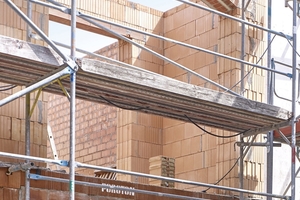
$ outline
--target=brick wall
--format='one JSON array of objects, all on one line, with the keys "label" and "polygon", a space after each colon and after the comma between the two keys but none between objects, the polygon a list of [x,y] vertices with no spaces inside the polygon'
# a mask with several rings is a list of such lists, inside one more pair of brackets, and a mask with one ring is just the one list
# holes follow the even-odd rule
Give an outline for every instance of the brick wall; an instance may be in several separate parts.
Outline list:
[{"label": "brick wall", "polygon": [[[117,109],[114,107],[80,100],[76,100],[76,150],[75,148],[76,161],[90,164],[106,166],[116,166],[116,131]],[[69,111],[69,102],[66,97],[57,95],[50,95],[49,98],[49,113],[48,111],[49,122],[51,126],[56,147],[59,159],[69,160],[69,120],[70,116]],[[79,170],[75,170],[83,174],[91,174],[95,173],[91,170]],[[48,157],[53,158],[53,154],[49,144],[48,145]]]},{"label": "brick wall", "polygon": [[[229,169],[239,156],[239,152],[234,150],[234,143],[240,138],[218,139],[208,135],[191,124],[179,121],[138,112],[114,108],[116,113],[116,151],[115,155],[117,168],[126,170],[149,173],[149,158],[154,156],[161,155],[175,158],[176,168],[176,178],[212,183],[218,181]],[[107,18],[111,17],[122,23],[132,23],[134,27],[150,30],[155,33],[197,46],[235,57],[240,58],[240,24],[224,19],[203,10],[185,5],[172,9],[163,14],[141,9],[138,5],[118,1],[114,8],[119,11],[120,15],[115,16],[113,11],[109,9],[110,15],[103,11],[99,14]],[[144,45],[201,74],[220,84],[230,88],[240,80],[240,64],[198,51],[189,49],[181,46],[151,38],[145,36],[145,39],[132,39],[140,44]],[[217,90],[217,87],[174,66],[167,62],[162,61],[149,53],[123,41],[119,41],[118,45],[106,47],[97,52],[114,58],[118,47],[118,60],[186,82]],[[260,150],[255,149],[250,153],[245,162],[245,189],[262,191],[263,179],[263,160]],[[264,39],[261,32],[247,27],[246,44],[246,61],[256,62],[261,55],[264,48]],[[245,96],[254,100],[263,101],[265,92],[262,86],[265,80],[265,75],[260,69],[256,69],[251,72],[251,78],[247,78]],[[90,141],[88,136],[92,130],[86,125],[81,125],[84,130],[77,124],[78,138],[83,138],[77,145],[79,149],[83,146],[82,152],[83,160],[94,164],[98,161],[87,161],[92,153],[88,151]],[[264,24],[262,16],[265,7],[262,1],[258,1],[256,8],[247,14],[248,19],[262,25]],[[96,106],[87,102],[82,102],[77,105],[83,110],[77,114],[78,123],[87,124],[90,106]],[[238,169],[237,167],[221,181],[220,185],[238,187]],[[63,145],[68,145],[67,139],[63,130],[55,126],[62,123],[60,118],[52,117],[53,124],[58,132],[56,137],[65,137]],[[118,180],[124,180],[141,183],[148,183],[148,179],[122,175],[118,175]],[[203,127],[208,131],[223,136],[232,135],[233,133],[208,127]],[[136,21],[139,12],[146,12],[150,20],[142,24]],[[204,190],[205,188],[176,184],[176,188],[183,189]],[[55,97],[53,102],[60,102],[67,103],[66,99],[58,100],[64,97]],[[63,108],[59,107],[56,111],[52,111],[53,116],[62,113]],[[239,16],[240,11],[236,9],[230,13],[235,16]],[[232,90],[240,93],[239,85]],[[112,164],[104,161],[99,165],[107,165]],[[107,147],[103,146],[102,152],[107,152]],[[105,153],[104,156],[112,157],[112,154]],[[208,192],[223,192],[212,189]],[[83,10],[87,11],[88,4],[84,6]],[[61,154],[67,156],[67,150]],[[69,116],[67,112],[61,116]],[[246,66],[246,73],[250,67]],[[259,64],[265,64],[262,60]],[[102,117],[108,117],[104,113]],[[256,141],[262,141],[261,137]],[[93,151],[98,152],[94,147]]]},{"label": "brick wall", "polygon": [[[180,121],[164,118],[163,121],[163,155],[175,158],[175,174],[176,178],[184,179],[208,183],[213,183],[217,181],[218,177],[218,170],[216,165],[217,161],[217,139],[208,135],[190,123],[184,123]],[[196,8],[184,5],[182,5],[169,11],[164,14],[165,30],[165,36],[196,46],[214,51],[218,51],[218,39],[219,23],[218,16]],[[165,42],[165,54],[177,62],[218,83],[218,68],[217,57],[207,54],[203,52],[194,50],[167,42]],[[195,76],[190,74],[183,70],[176,67],[169,63],[165,63],[164,70],[164,75],[169,76],[182,81],[213,89],[217,89],[210,84]],[[201,188],[189,185],[179,184],[175,184],[175,188],[186,189],[203,190],[207,188]],[[208,131],[217,134],[217,130],[209,127],[204,127]],[[214,190],[208,191],[213,192]]]},{"label": "brick wall", "polygon": [[[26,33],[26,24],[8,5],[2,0],[0,0],[0,11],[1,15],[0,22],[0,34],[3,35],[10,37],[21,39],[26,41],[27,38]],[[49,14],[48,8],[45,7],[40,5],[34,4],[32,4],[32,20],[44,33],[48,34],[48,24]],[[17,7],[21,9],[22,12],[26,14],[27,12],[27,1],[14,0],[13,1]],[[45,45],[46,43],[40,40],[31,39],[33,40],[30,42],[41,45]]]},{"label": "brick wall", "polygon": [[[93,104],[94,108],[90,107],[92,103],[77,100],[78,115],[76,117],[77,124],[76,155],[76,160],[92,164],[110,166],[116,164],[118,168],[148,173],[149,169],[149,164],[148,159],[153,156],[161,154],[160,148],[161,140],[159,135],[161,124],[156,122],[158,117],[153,115],[153,122],[145,120],[147,115],[137,112],[133,112],[139,119],[126,118],[131,111],[124,110],[113,107]],[[100,6],[97,1],[90,1],[87,3],[77,5],[81,11],[93,15],[110,19],[142,30],[147,29],[159,34],[163,32],[163,24],[161,20],[162,12],[133,3],[125,1],[103,1]],[[95,52],[130,64],[134,64],[146,69],[152,70],[156,72],[162,72],[162,66],[163,62],[148,53],[142,52],[137,48],[126,42],[119,40],[118,42],[103,48]],[[52,95],[50,98],[51,103],[49,113],[50,123],[52,127],[55,141],[60,159],[68,159],[68,115],[67,98]],[[98,121],[97,126],[102,123],[102,128],[95,130],[79,123],[87,124],[86,119],[90,112],[90,110],[100,107],[111,111],[99,113],[94,117],[103,118],[108,118],[108,114],[116,116],[110,120],[113,127],[108,127],[106,120]],[[163,43],[151,38],[138,37],[135,41],[163,54]],[[100,142],[98,148],[92,147],[90,152],[85,148],[89,148],[89,144],[97,142]],[[133,137],[129,136],[124,136],[128,126],[132,128]],[[135,153],[131,153],[134,148],[145,149]],[[128,177],[123,176],[119,176],[118,180],[128,180]],[[91,132],[95,132],[97,139],[90,137]],[[80,173],[87,174],[92,174],[92,171],[80,171]],[[62,0],[59,2],[69,5],[69,1]],[[105,128],[109,128],[115,132],[109,133]],[[137,181],[147,183],[147,178]],[[52,156],[49,147],[48,149],[48,157]],[[101,12],[92,9],[98,6]],[[102,134],[105,139],[99,140]],[[141,165],[135,165],[135,163],[144,163]],[[130,37],[132,33],[125,34]],[[155,149],[152,153],[149,149]],[[111,133],[111,137],[106,135]],[[102,9],[105,7],[109,9]],[[139,136],[141,134],[146,136]],[[126,119],[128,123],[125,123]]]},{"label": "brick wall", "polygon": [[[136,172],[149,173],[149,158],[162,154],[162,117],[154,115],[151,115],[136,111],[133,111],[118,109],[118,128],[117,147],[118,151],[117,156],[117,168]],[[120,60],[147,70],[162,74],[163,72],[163,61],[150,53],[128,43],[120,42]],[[144,9],[143,11],[151,15],[150,20],[147,20],[138,22],[139,26],[138,29],[148,30],[156,34],[163,35],[163,27],[162,12],[151,10],[153,9]],[[163,42],[155,38],[144,36],[142,40],[132,39],[139,44],[163,55]],[[122,175],[118,175],[118,180],[124,180],[139,183],[148,183],[148,178],[130,176]],[[143,6],[138,5],[136,12],[140,12],[138,8],[142,8]],[[132,20],[137,20],[138,13]]]},{"label": "brick wall", "polygon": [[[239,156],[239,150],[234,151],[234,144],[240,138],[222,139],[210,136],[191,124],[175,120],[163,118],[163,155],[175,158],[176,168],[175,174],[177,178],[209,183],[214,183],[221,179],[226,172],[230,169]],[[181,5],[164,13],[164,28],[165,36],[193,45],[228,55],[233,57],[240,58],[241,46],[241,37],[240,24],[234,21],[222,18],[218,16],[202,10],[185,5]],[[230,88],[240,80],[240,64],[199,51],[189,49],[169,42],[165,42],[164,47],[165,55],[179,63],[224,86]],[[245,168],[244,175],[244,189],[263,191],[263,162],[262,149],[255,148],[249,154],[244,163]],[[255,63],[262,54],[264,48],[263,33],[246,26],[246,55],[245,60]],[[258,69],[254,69],[246,79],[245,96],[250,99],[263,102],[265,93],[263,88],[265,79],[265,73]],[[217,87],[166,62],[164,68],[164,75],[186,82],[213,89],[220,90]],[[262,14],[265,9],[264,3],[260,2],[256,4],[256,10],[250,10],[247,14],[248,19],[260,25],[264,25]],[[239,175],[238,167],[236,167],[218,184],[233,187],[239,187],[238,175]],[[214,134],[225,136],[235,134],[230,132],[207,127],[202,127],[206,130]],[[180,184],[175,184],[176,187],[182,189],[204,190],[208,188],[202,188]],[[236,9],[230,13],[235,16],[239,16],[240,10]],[[210,189],[208,192],[228,193],[227,192]],[[239,84],[232,89],[240,94]],[[252,68],[247,65],[245,74]],[[264,65],[264,59],[259,64]],[[256,141],[262,141],[261,137]],[[250,170],[256,168],[255,172]]]},{"label": "brick wall", "polygon": [[[12,102],[0,107],[0,151],[19,154],[25,154],[25,97],[20,97]],[[46,93],[42,93],[38,100],[31,119],[31,125],[30,146],[31,155],[35,156],[46,157],[47,139],[47,134],[46,130],[47,124],[47,107],[48,97]],[[2,0],[0,0],[0,34],[11,37],[17,38],[22,40],[26,40],[26,25],[22,19]],[[46,34],[48,31],[48,9],[37,5],[32,5],[32,18],[36,25],[42,29]],[[18,86],[10,90],[0,91],[0,99],[2,99],[24,88],[25,87]],[[27,2],[25,1],[14,0],[13,2],[25,13],[27,13]],[[8,162],[24,162],[24,161],[13,159],[9,159],[1,157],[0,160]],[[31,105],[32,105],[37,95],[37,91],[31,94]],[[5,89],[8,84],[4,83],[0,83],[0,90]],[[32,40],[33,43],[44,45],[44,42],[36,40]],[[37,163],[35,164],[44,166],[44,164]]]}]

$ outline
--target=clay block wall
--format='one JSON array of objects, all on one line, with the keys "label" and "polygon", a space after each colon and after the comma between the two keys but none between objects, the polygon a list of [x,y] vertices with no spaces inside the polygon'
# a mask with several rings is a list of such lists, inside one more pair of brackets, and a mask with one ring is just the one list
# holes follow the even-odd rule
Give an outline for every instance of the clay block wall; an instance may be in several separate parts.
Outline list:
[{"label": "clay block wall", "polygon": [[[136,112],[133,112],[138,118],[127,118],[128,113],[132,112],[113,107],[95,104],[88,102],[77,100],[77,105],[78,113],[76,119],[77,123],[76,160],[87,163],[106,166],[117,165],[117,168],[149,173],[149,164],[148,159],[153,156],[160,155],[162,152],[160,130],[162,122],[161,118],[156,116],[150,116]],[[79,3],[78,9],[85,13],[105,18],[140,29],[145,29],[150,30],[158,34],[162,34],[163,30],[163,24],[160,20],[163,13],[144,6],[126,1],[104,1],[99,4],[98,1],[91,1]],[[97,53],[131,64],[134,64],[146,69],[161,73],[163,62],[148,53],[141,52],[141,50],[126,42],[119,40],[119,42],[100,49]],[[68,159],[69,144],[68,139],[68,102],[65,97],[51,95],[50,102],[51,100],[49,113],[50,123],[53,130],[54,138],[58,151],[58,155],[60,159]],[[135,39],[133,40],[163,54],[163,43],[155,39],[140,37],[143,40]],[[97,123],[86,126],[91,113],[95,113],[92,117]],[[127,180],[132,178],[124,176],[118,176],[118,180]],[[76,171],[82,174],[92,174],[92,171]],[[70,5],[70,1],[61,0],[60,2],[66,5]],[[127,136],[126,130],[130,128],[133,131]],[[147,179],[138,180],[138,182],[148,183]],[[48,157],[52,157],[52,153],[48,147]],[[109,112],[98,112],[102,109]],[[144,163],[139,166],[134,163]],[[113,115],[113,118],[109,118],[108,115]],[[96,149],[95,142],[99,143]],[[90,137],[92,133],[96,137]],[[106,131],[106,129],[113,130],[115,131]],[[132,33],[128,33],[128,38]],[[100,119],[110,119],[96,121]],[[134,152],[133,149],[139,149]],[[102,137],[107,139],[101,140]]]},{"label": "clay block wall", "polygon": [[[117,157],[117,168],[144,173],[149,173],[149,158],[155,156],[162,154],[162,117],[143,113],[137,111],[133,111],[118,109],[118,129],[117,146],[118,150]],[[126,43],[122,44],[121,41],[119,50],[120,56],[120,60],[139,67],[158,73],[162,73],[163,69],[163,61],[149,53],[133,45]],[[147,37],[147,41],[135,40],[134,41],[159,53],[163,54],[163,43],[159,40]],[[118,180],[125,180],[140,183],[148,183],[148,178],[132,177],[124,175],[117,175]],[[160,18],[157,22],[153,20],[153,25],[152,29],[154,33],[159,34],[163,31],[163,24]]]},{"label": "clay block wall", "polygon": [[[0,34],[3,35],[10,37],[21,39],[26,41],[27,37],[26,32],[26,24],[8,5],[2,0],[0,0],[0,11],[1,15],[0,22]],[[44,33],[48,34],[48,24],[49,14],[48,8],[39,5],[33,4],[32,5],[32,20]],[[21,9],[22,12],[26,14],[27,12],[27,2],[25,1],[17,0],[13,0],[13,1],[17,7]],[[31,42],[37,44],[41,45],[45,45],[45,42],[38,40],[32,39]]]},{"label": "clay block wall", "polygon": [[[162,120],[160,116],[150,115],[138,112],[123,110],[120,109],[118,112],[118,140],[117,168],[132,171],[145,173],[149,173],[149,158],[162,154],[162,134],[161,136]],[[140,183],[148,183],[148,178],[137,177],[122,175],[117,175],[118,180],[123,180],[135,182]]]},{"label": "clay block wall", "polygon": [[[117,168],[133,171],[149,173],[149,158],[154,156],[161,155],[175,158],[176,166],[175,177],[184,179],[210,183],[215,183],[227,172],[239,156],[239,152],[234,150],[234,142],[238,141],[239,137],[228,139],[218,139],[208,135],[191,124],[157,116],[144,114],[137,111],[122,110],[118,108],[116,120],[117,132],[117,147],[116,160]],[[219,17],[206,11],[185,5],[172,9],[164,14],[127,1],[105,1],[103,5],[108,8],[96,15],[138,28],[144,28],[158,34],[214,51],[235,57],[240,58],[240,24]],[[240,64],[208,54],[151,38],[147,37],[143,39],[132,39],[140,44],[144,45],[207,77],[216,82],[230,88],[240,80]],[[217,90],[218,88],[168,63],[162,61],[149,53],[120,40],[118,46],[119,60],[186,82]],[[245,162],[246,169],[245,176],[246,183],[245,189],[260,190],[263,182],[263,164],[260,150],[255,149],[250,153]],[[251,71],[250,76],[245,80],[246,89],[243,94],[248,98],[259,101],[264,101],[264,92],[263,87],[266,75],[260,70],[246,66],[245,72]],[[245,61],[257,62],[264,49],[263,33],[246,26],[246,52]],[[264,26],[263,13],[265,8],[263,1],[257,1],[257,5],[252,5],[252,11],[247,13],[247,19]],[[234,169],[220,184],[225,186],[238,187],[238,167]],[[117,179],[148,184],[148,179],[119,175]],[[207,131],[224,136],[232,135],[233,133],[208,127],[204,127]],[[94,11],[88,11],[89,7],[98,7],[92,0],[89,4],[80,4],[80,9],[95,14]],[[176,188],[183,189],[204,190],[207,188],[197,188],[180,184],[175,184]],[[101,54],[112,55],[111,48],[107,47],[99,51]],[[235,16],[239,16],[241,12],[237,9],[230,13]],[[239,86],[232,88],[237,92],[241,92]],[[147,16],[145,20],[138,20],[140,16]],[[210,189],[209,192],[221,192]],[[264,64],[263,59],[259,64]],[[252,175],[248,176],[251,170]],[[68,5],[67,1],[62,1]]]},{"label": "clay block wall", "polygon": [[[77,6],[79,11],[98,17],[112,20],[116,22],[132,26],[132,27],[140,29],[146,28],[148,30],[152,30],[156,23],[160,18],[162,12],[156,10],[142,5],[125,0],[104,0],[100,2],[97,0],[91,0],[87,2],[83,1],[78,2]],[[59,0],[57,1],[67,6],[70,6],[71,2],[70,0]],[[132,34],[129,31],[128,35]]]},{"label": "clay block wall", "polygon": [[[25,153],[25,98],[21,97],[12,102],[0,107],[0,151],[12,153],[23,154]],[[31,142],[31,155],[35,156],[46,157],[47,151],[47,129],[46,131],[47,123],[47,108],[48,96],[46,93],[42,93],[39,97],[31,119],[31,136],[30,134]],[[26,40],[26,23],[2,0],[0,0],[0,34],[11,37],[17,38],[22,40]],[[48,9],[33,4],[32,9],[33,20],[46,34],[48,31]],[[0,99],[2,99],[24,88],[25,87],[18,86],[9,90],[4,90],[8,84],[4,83],[0,83]],[[27,1],[14,0],[13,2],[25,13],[27,13]],[[8,162],[23,162],[25,161],[3,158],[1,156],[0,160]],[[32,105],[38,92],[31,93],[31,105]],[[33,43],[43,45],[46,43],[36,40],[32,40]],[[44,166],[44,164],[38,163],[34,164]]]},{"label": "clay block wall", "polygon": [[[94,52],[94,53],[104,56],[117,60],[119,60],[119,42],[116,42],[112,44],[98,50],[99,51]],[[95,58],[92,56],[87,55],[87,56],[84,57],[96,59],[102,60],[98,58]]]},{"label": "clay block wall", "polygon": [[[190,123],[185,123],[180,121],[164,118],[163,121],[163,155],[175,158],[175,176],[176,178],[209,183],[216,183],[218,171],[216,167],[217,157],[217,139],[208,135]],[[219,21],[217,16],[197,8],[182,5],[168,11],[164,14],[165,32],[165,36],[174,39],[196,46],[208,49],[214,51],[218,51],[218,33]],[[165,55],[179,63],[214,81],[218,81],[218,72],[217,57],[207,54],[203,52],[194,50],[167,42],[165,42]],[[210,88],[215,89],[212,85],[195,76],[190,74],[185,71],[178,68],[169,63],[165,63],[164,68],[164,75],[169,76],[182,81]],[[175,183],[175,188],[202,190],[207,189],[193,186]],[[205,127],[206,130],[216,134],[217,130],[209,127]]]},{"label": "clay block wall", "polygon": [[[163,118],[163,155],[170,157],[174,157],[176,162],[176,178],[191,180],[209,183],[214,183],[221,179],[226,172],[231,168],[239,156],[239,151],[234,151],[234,144],[240,138],[223,139],[210,136],[191,124],[175,120]],[[221,18],[215,15],[199,9],[185,5],[181,5],[164,13],[164,25],[165,36],[174,39],[234,57],[240,58],[241,46],[241,25],[231,20]],[[192,50],[184,47],[167,42],[164,43],[165,55],[179,63],[224,86],[230,88],[240,80],[240,64],[199,51]],[[262,191],[263,179],[263,150],[257,148],[249,153],[244,165],[246,169],[244,170],[245,189]],[[246,26],[246,55],[245,60],[255,63],[262,54],[264,48],[263,33],[250,27]],[[264,101],[265,92],[263,88],[265,79],[265,73],[258,69],[255,69],[250,72],[250,79],[248,76],[245,81],[246,89],[244,95],[248,98],[258,101]],[[186,82],[217,90],[219,89],[211,84],[176,67],[166,62],[164,66],[164,75]],[[260,25],[264,25],[262,14],[266,8],[262,2],[259,2],[255,5],[256,10],[250,10],[247,14],[248,19]],[[236,167],[218,184],[233,187],[239,187],[238,175],[239,175],[238,167]],[[211,133],[223,136],[233,135],[233,133],[208,127],[202,127]],[[180,184],[174,184],[178,188],[182,189],[205,190],[208,188],[201,188]],[[230,13],[235,16],[239,16],[239,8]],[[233,88],[233,90],[239,93],[241,92],[239,86]],[[213,192],[224,193],[224,191],[219,191],[211,189],[207,192]],[[246,73],[252,68],[249,66],[245,66]],[[263,59],[258,64],[265,65]],[[256,140],[261,141],[262,137]],[[255,168],[257,170],[250,171]]]}]

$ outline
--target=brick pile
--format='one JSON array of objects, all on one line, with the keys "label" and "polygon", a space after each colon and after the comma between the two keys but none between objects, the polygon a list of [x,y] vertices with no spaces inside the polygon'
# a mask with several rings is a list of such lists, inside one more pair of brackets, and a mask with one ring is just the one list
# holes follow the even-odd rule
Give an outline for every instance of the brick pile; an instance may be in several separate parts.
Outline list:
[{"label": "brick pile", "polygon": [[[149,169],[149,173],[153,175],[162,176],[171,178],[175,178],[175,160],[174,158],[170,158],[163,156],[156,156],[149,159],[150,164]],[[169,187],[174,188],[174,182],[167,181],[163,180],[150,179],[149,182],[150,185],[156,185],[165,187]]]}]

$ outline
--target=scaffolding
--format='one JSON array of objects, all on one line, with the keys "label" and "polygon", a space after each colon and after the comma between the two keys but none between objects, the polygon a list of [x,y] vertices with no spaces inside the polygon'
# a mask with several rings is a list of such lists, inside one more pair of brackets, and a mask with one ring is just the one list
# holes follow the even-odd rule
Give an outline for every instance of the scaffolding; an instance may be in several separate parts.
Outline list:
[{"label": "scaffolding", "polygon": [[[245,24],[268,32],[268,45],[271,45],[271,34],[273,34],[292,40],[293,52],[292,74],[279,71],[271,67],[271,51],[268,52],[268,66],[266,67],[244,61],[245,38],[243,33],[242,36],[241,59],[232,57],[182,42],[126,26],[78,12],[76,8],[76,0],[72,0],[70,9],[52,0],[46,0],[50,3],[34,0],[28,0],[28,11],[27,16],[10,0],[4,0],[28,25],[27,32],[28,42],[32,36],[31,29],[35,31],[62,59],[50,55],[51,60],[41,65],[49,70],[37,76],[42,78],[24,89],[0,101],[0,107],[26,94],[26,156],[22,155],[0,152],[0,156],[25,160],[29,164],[33,161],[48,163],[69,167],[69,180],[34,175],[30,173],[30,169],[26,169],[25,190],[25,199],[30,200],[30,179],[41,180],[49,180],[69,183],[69,200],[75,200],[75,184],[83,184],[87,185],[90,183],[75,181],[75,167],[91,169],[144,177],[218,189],[239,192],[241,200],[244,193],[265,196],[269,199],[276,198],[295,200],[296,157],[296,123],[298,119],[296,115],[297,87],[297,54],[296,50],[297,36],[296,28],[297,6],[297,0],[293,0],[293,35],[289,36],[282,33],[271,30],[271,0],[268,1],[268,28],[252,24],[245,20],[245,9],[249,4],[242,0],[242,18],[237,18],[195,3],[185,0],[178,0],[179,2],[205,10],[226,18],[240,22],[242,26],[242,33],[245,32]],[[142,109],[148,112],[186,121],[194,121],[199,124],[203,124],[203,118],[221,110],[225,110],[233,115],[238,111],[242,113],[223,123],[213,123],[218,119],[214,116],[204,124],[232,131],[241,132],[241,142],[245,137],[254,136],[244,153],[241,144],[241,162],[258,134],[276,130],[291,147],[292,156],[291,161],[291,196],[272,194],[272,163],[273,133],[268,133],[268,143],[271,150],[268,157],[267,193],[245,190],[243,188],[243,173],[240,173],[240,188],[233,188],[185,180],[152,175],[79,163],[75,161],[75,95],[95,102],[94,96],[87,96],[88,93],[76,89],[77,82],[90,80],[89,84],[94,86],[93,92],[100,89],[104,89],[105,78],[115,79],[111,86],[121,82],[123,77],[114,77],[101,70],[97,65],[104,69],[106,65],[110,68],[115,67],[98,61],[83,59],[80,65],[76,60],[76,21],[78,17],[102,29],[118,38],[138,47],[196,76],[233,95],[222,94],[229,98],[240,101],[240,105],[255,103],[256,109],[250,107],[236,108],[232,105],[223,105],[210,99],[200,99],[191,95],[178,92],[177,96],[186,96],[180,100],[185,104],[191,100],[194,104],[186,108],[187,112],[183,116],[179,116],[180,110],[170,112],[175,108],[165,106],[162,112],[155,108],[156,102]],[[274,81],[272,77],[277,73],[292,78],[292,113],[271,105],[260,104],[249,100],[237,93],[152,50],[129,39],[109,29],[97,22],[102,22],[170,42],[230,60],[241,63],[241,68],[248,65],[269,71],[268,82],[272,87]],[[30,156],[30,92],[43,89],[56,94],[61,88],[70,100],[70,161],[63,160],[42,158]],[[71,56],[66,56],[57,47],[58,43],[52,41],[31,21],[31,2],[52,8],[71,15]],[[126,67],[129,76],[131,72],[145,73],[143,77],[149,75],[164,80],[166,78],[139,68],[95,54],[80,50],[78,50]],[[4,59],[10,62],[17,58],[16,64],[24,61],[23,66],[37,66],[41,64],[16,55],[11,57],[7,55]],[[116,188],[115,189],[175,198],[184,198],[179,196],[132,189]],[[248,124],[244,121],[240,121],[230,127],[229,124],[241,117],[251,116],[258,119],[256,124]],[[50,85],[50,83],[63,81],[70,76],[70,94],[62,87]],[[14,80],[9,77],[0,77],[6,82],[25,86],[26,81],[19,79]],[[291,142],[287,139],[280,129],[289,125],[291,123]],[[206,115],[197,114],[196,106],[201,108],[202,103],[208,103],[202,110],[206,110]],[[127,108],[131,108],[132,102],[126,98],[120,101]],[[273,104],[271,92],[275,89],[270,86],[268,103]],[[151,94],[151,85],[145,85],[138,90],[147,90]],[[269,111],[265,113],[260,113],[264,109],[258,110],[264,106],[268,107]],[[216,110],[209,108],[209,105],[220,106]],[[92,186],[105,188],[109,186],[90,184]],[[106,95],[114,92],[106,88]],[[209,91],[215,96],[221,93]],[[186,84],[181,88],[188,88],[190,84]],[[265,126],[270,120],[273,125]],[[241,80],[241,87],[243,92],[244,86]],[[84,72],[79,72],[78,68],[82,68]],[[117,88],[118,92],[125,88]],[[195,114],[190,110],[195,108]],[[99,78],[104,80],[101,84]],[[137,86],[138,82],[131,84]],[[141,93],[140,99],[145,95]],[[106,98],[99,101],[105,102]],[[174,102],[177,106],[180,102]],[[100,88],[95,88],[96,84]],[[140,106],[136,102],[135,106]],[[198,104],[194,103],[197,99]],[[185,196],[186,199],[192,199]]]}]

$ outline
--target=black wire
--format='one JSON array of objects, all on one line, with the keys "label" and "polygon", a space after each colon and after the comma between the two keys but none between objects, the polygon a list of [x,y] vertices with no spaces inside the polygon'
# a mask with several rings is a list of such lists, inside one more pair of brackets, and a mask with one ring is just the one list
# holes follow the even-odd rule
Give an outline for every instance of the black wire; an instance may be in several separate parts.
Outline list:
[{"label": "black wire", "polygon": [[145,107],[133,108],[129,108],[120,106],[107,99],[102,96],[99,97],[101,98],[110,104],[119,108],[127,110],[131,110],[136,111],[146,109],[149,107]]},{"label": "black wire", "polygon": [[5,88],[10,87],[15,85],[12,84],[8,84],[10,85],[6,85],[0,86],[0,88]]},{"label": "black wire", "polygon": [[[237,164],[238,162],[241,158],[241,155],[240,158],[239,156],[233,165],[225,175],[224,174],[222,178],[221,178],[215,183],[212,185],[217,185],[218,184],[232,171]],[[210,187],[208,188],[207,189],[202,191],[202,192],[206,192],[210,189],[212,188]],[[243,152],[244,154],[245,147],[241,147],[243,148]],[[248,143],[250,140],[250,138],[248,138]]]},{"label": "black wire", "polygon": [[249,130],[247,130],[233,135],[227,136],[222,136],[214,134],[208,131],[201,127],[197,124],[190,118],[186,115],[184,115],[188,120],[200,129],[206,133],[212,136],[220,138],[230,138],[238,136],[246,132],[247,131]]},{"label": "black wire", "polygon": [[[186,118],[196,126],[206,133],[212,136],[222,138],[229,138],[237,136],[242,134],[247,131],[247,130],[234,135],[228,136],[220,136],[207,131],[203,128],[201,127],[197,124],[191,119],[186,115],[185,116]],[[219,179],[216,183],[213,184],[216,185],[222,181],[234,168],[237,164],[241,157],[238,157],[234,164],[233,165],[228,171],[227,173],[223,175],[223,177]],[[210,187],[206,189],[201,192],[206,192],[210,189],[212,188]],[[244,151],[244,148],[243,149]]]},{"label": "black wire", "polygon": [[[234,85],[226,91],[224,92],[226,92],[233,89],[235,87],[242,81],[254,70],[254,66],[252,66],[252,67],[247,73],[247,74],[242,77],[240,81],[239,81]],[[271,43],[272,43],[276,36],[275,34],[269,43],[267,47],[259,59],[256,63],[257,64],[259,63],[267,51],[270,47]]]},{"label": "black wire", "polygon": [[6,91],[14,88],[18,86],[16,85],[7,85],[5,86],[0,86],[1,90],[0,88],[0,91]]},{"label": "black wire", "polygon": [[[222,176],[222,178],[221,178],[215,183],[213,184],[215,185],[219,184],[234,168],[237,164],[241,157],[238,157],[234,164],[233,165],[228,171],[227,173]],[[254,67],[252,67],[247,74],[243,77],[241,77],[243,78],[228,90],[231,90],[233,88],[242,81],[253,71]],[[256,64],[258,64],[262,58],[269,48],[274,39],[276,35],[274,35],[272,39],[268,45],[268,46],[260,58],[257,62]],[[210,189],[212,188],[210,187],[206,189],[201,192],[206,192]],[[203,129],[193,122],[192,123],[194,124],[202,130],[203,130]],[[285,36],[289,43],[290,43],[288,39],[285,34]],[[296,52],[298,55],[298,56],[300,55]],[[205,131],[206,133],[208,132],[206,131]],[[215,136],[214,133],[213,135]],[[244,147],[243,150],[244,152]]]},{"label": "black wire", "polygon": [[[233,165],[225,175],[224,174],[222,178],[221,178],[215,183],[212,185],[217,185],[218,184],[232,171],[237,164],[241,157],[238,157],[234,164]],[[208,188],[207,189],[202,191],[202,192],[206,192],[210,189],[212,188],[210,187]]]}]

